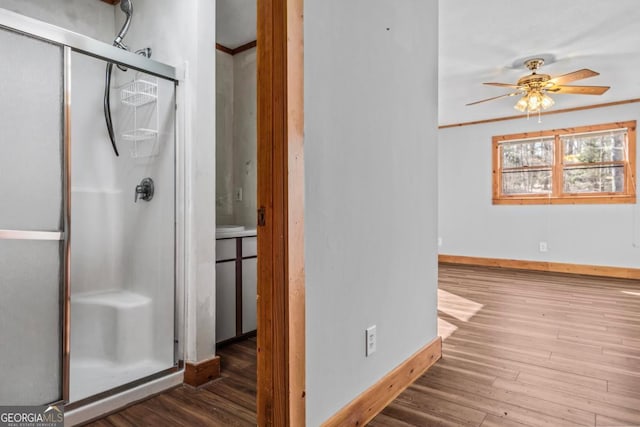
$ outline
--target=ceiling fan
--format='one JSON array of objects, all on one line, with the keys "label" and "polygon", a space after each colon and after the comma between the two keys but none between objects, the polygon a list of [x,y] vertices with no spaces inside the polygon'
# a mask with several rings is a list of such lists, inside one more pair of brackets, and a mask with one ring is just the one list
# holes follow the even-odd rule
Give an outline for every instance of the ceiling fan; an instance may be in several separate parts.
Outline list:
[{"label": "ceiling fan", "polygon": [[580,86],[564,85],[567,83],[599,75],[597,72],[587,69],[583,69],[553,78],[550,75],[537,73],[538,69],[544,64],[543,58],[534,58],[525,61],[524,64],[532,73],[519,79],[516,84],[498,83],[491,82],[482,84],[488,85],[511,88],[516,90],[514,92],[466,104],[467,106],[506,97],[517,96],[522,96],[514,107],[521,112],[534,113],[548,108],[555,104],[549,94],[569,94],[592,95],[602,95],[611,87],[607,86]]}]

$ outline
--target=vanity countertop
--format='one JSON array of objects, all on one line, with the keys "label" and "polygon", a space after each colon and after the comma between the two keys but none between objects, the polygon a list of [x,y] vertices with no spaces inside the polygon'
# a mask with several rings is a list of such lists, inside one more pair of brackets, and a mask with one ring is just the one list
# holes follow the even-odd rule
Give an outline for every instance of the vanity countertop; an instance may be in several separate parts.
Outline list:
[{"label": "vanity countertop", "polygon": [[257,231],[256,228],[242,227],[235,227],[230,229],[222,228],[216,228],[216,239],[223,239],[243,237],[252,237],[257,235]]}]

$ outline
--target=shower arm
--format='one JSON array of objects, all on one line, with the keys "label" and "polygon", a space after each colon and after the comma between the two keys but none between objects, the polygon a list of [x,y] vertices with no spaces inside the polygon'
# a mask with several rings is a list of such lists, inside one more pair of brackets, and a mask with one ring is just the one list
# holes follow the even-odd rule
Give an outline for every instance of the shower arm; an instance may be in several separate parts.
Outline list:
[{"label": "shower arm", "polygon": [[124,50],[129,50],[127,46],[122,42],[124,38],[128,32],[130,27],[133,13],[133,5],[131,0],[123,0],[120,5],[121,10],[126,16],[125,22],[116,36],[114,40],[113,45],[120,48]]},{"label": "shower arm", "polygon": [[123,43],[121,38],[116,38],[113,43],[113,47],[114,46],[123,50],[129,51],[130,50],[128,46],[127,45]]},{"label": "shower arm", "polygon": [[[103,108],[108,135],[113,149],[116,156],[119,156],[113,126],[110,102],[110,92],[113,63],[109,62],[106,67],[105,78],[105,88],[103,100]],[[128,47],[122,42],[129,29],[132,19],[133,9],[132,0],[122,0],[120,4],[120,8],[126,14],[126,19],[122,27],[114,39],[113,46],[128,51]],[[126,71],[126,68],[122,68],[119,64],[118,67]]]}]

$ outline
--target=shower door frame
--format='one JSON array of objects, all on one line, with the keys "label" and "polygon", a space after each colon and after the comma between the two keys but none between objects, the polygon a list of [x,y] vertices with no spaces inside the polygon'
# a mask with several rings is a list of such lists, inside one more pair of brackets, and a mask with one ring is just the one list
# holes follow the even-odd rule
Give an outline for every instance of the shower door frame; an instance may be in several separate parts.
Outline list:
[{"label": "shower door frame", "polygon": [[[174,82],[174,97],[179,81],[177,72],[174,67],[129,52],[80,34],[16,13],[0,8],[0,29],[20,34],[55,45],[63,49],[63,84],[62,171],[62,232],[34,231],[0,230],[0,240],[12,239],[33,240],[57,240],[63,242],[63,254],[61,262],[61,279],[62,373],[62,401],[50,403],[59,404],[69,403],[70,385],[70,305],[71,289],[70,284],[71,218],[71,85],[71,54],[75,52],[126,67]],[[182,252],[179,248],[178,231],[176,226],[174,234],[174,322],[181,323],[178,317],[176,291],[178,287],[178,252]],[[177,224],[178,176],[177,117],[174,113],[176,127],[174,133],[174,224]],[[77,402],[87,403],[137,385],[143,378]],[[173,363],[177,363],[180,358],[177,354]],[[174,324],[174,343],[177,338]],[[148,377],[154,378],[163,372]],[[175,367],[168,370],[174,371]]]}]

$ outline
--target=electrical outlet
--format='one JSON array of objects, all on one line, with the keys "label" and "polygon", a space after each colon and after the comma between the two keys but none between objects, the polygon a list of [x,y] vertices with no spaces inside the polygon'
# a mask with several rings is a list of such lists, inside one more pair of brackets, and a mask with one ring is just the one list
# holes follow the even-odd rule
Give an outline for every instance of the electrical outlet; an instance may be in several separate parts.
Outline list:
[{"label": "electrical outlet", "polygon": [[437,244],[438,242],[438,247],[441,247],[443,245],[443,241],[442,237],[438,237]]},{"label": "electrical outlet", "polygon": [[548,250],[548,245],[546,241],[543,241],[539,242],[539,251],[542,252],[547,252]]},{"label": "electrical outlet", "polygon": [[240,187],[235,190],[235,200],[238,201],[242,201],[243,199],[243,191],[242,187]]},{"label": "electrical outlet", "polygon": [[367,357],[375,353],[376,349],[377,333],[375,324],[366,329],[366,355]]}]

